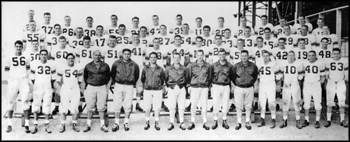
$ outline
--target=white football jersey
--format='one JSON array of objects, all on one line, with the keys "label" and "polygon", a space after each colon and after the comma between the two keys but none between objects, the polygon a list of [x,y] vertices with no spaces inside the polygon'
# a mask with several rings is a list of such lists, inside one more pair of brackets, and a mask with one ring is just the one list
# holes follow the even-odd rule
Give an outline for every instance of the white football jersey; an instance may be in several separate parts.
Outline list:
[{"label": "white football jersey", "polygon": [[84,36],[88,36],[91,37],[96,36],[96,27],[94,26],[90,27],[83,27],[84,31]]},{"label": "white football jersey", "polygon": [[200,48],[195,46],[191,46],[193,47],[188,48],[190,60],[191,63],[196,61],[198,59],[197,54],[198,54],[198,50],[203,50],[204,52],[204,59],[205,61],[206,57],[209,57],[210,51],[209,51],[210,49],[206,47],[201,46]]},{"label": "white football jersey", "polygon": [[337,82],[345,79],[345,77],[348,72],[348,59],[344,58],[341,58],[337,61],[336,62],[333,58],[326,60],[326,68],[327,74],[328,74],[330,79]]},{"label": "white football jersey", "polygon": [[165,36],[164,36],[160,34],[156,35],[155,35],[152,40],[152,42],[154,38],[158,38],[160,43],[160,45],[166,46],[171,45],[173,44],[173,40],[174,36],[173,36],[169,34],[168,34]]},{"label": "white football jersey", "polygon": [[44,32],[42,33],[45,33],[47,35],[54,34],[54,24],[50,23],[51,24],[43,24],[40,26],[38,27],[42,28],[40,30]]},{"label": "white football jersey", "polygon": [[275,73],[279,71],[279,66],[275,63],[277,62],[270,62],[267,64],[261,64],[258,66],[259,76],[260,80],[259,78],[260,83],[269,82],[275,82]]},{"label": "white football jersey", "polygon": [[83,37],[79,38],[75,36],[74,36],[70,38],[69,45],[75,47],[79,46],[83,46]]},{"label": "white football jersey", "polygon": [[278,42],[278,40],[271,35],[270,39],[268,41],[265,37],[264,40],[264,45],[269,47],[270,49],[274,49],[276,46]]},{"label": "white football jersey", "polygon": [[[263,50],[265,50],[269,52],[270,53],[272,53],[272,48],[271,50],[268,46],[264,46],[260,48],[256,46],[257,47],[255,47],[251,49],[251,54],[250,54],[254,59],[255,57],[255,63],[256,65],[260,65],[262,64],[264,60],[263,59]],[[273,58],[272,60],[270,56],[271,61],[275,61],[274,60]]]},{"label": "white football jersey", "polygon": [[316,43],[317,43],[321,44],[321,40],[324,38],[327,38],[328,40],[328,45],[333,45],[334,42],[338,42],[338,38],[337,35],[333,34],[329,35],[320,35],[316,36]]},{"label": "white football jersey", "polygon": [[118,33],[119,35],[119,32],[118,25],[114,27],[110,25],[108,26],[106,26],[105,33],[109,35],[115,35],[115,37]]},{"label": "white football jersey", "polygon": [[281,61],[279,65],[280,65],[280,70],[283,74],[284,84],[289,85],[293,82],[298,82],[298,72],[301,72],[302,70],[302,62],[301,62],[298,60],[296,60],[292,63],[288,63],[288,61],[286,60],[282,61]]},{"label": "white football jersey", "polygon": [[150,27],[149,31],[149,35],[152,36],[159,34],[160,34],[160,25],[156,26],[155,26],[152,24],[152,25],[148,27]]},{"label": "white football jersey", "polygon": [[310,34],[309,34],[305,36],[300,35],[296,35],[296,36],[295,40],[296,38],[295,43],[296,45],[299,39],[304,39],[305,41],[305,45],[311,47],[311,44],[316,42],[316,37],[314,35]]},{"label": "white football jersey", "polygon": [[332,57],[332,49],[328,48],[327,49],[323,49],[319,47],[316,47],[312,49],[316,52],[317,58],[319,60],[324,60],[324,61],[328,59],[331,59]]},{"label": "white football jersey", "polygon": [[[287,60],[288,52],[293,49],[286,49],[288,48],[282,49],[279,47],[277,48],[272,49],[272,53],[275,58],[276,62],[279,62],[283,60]],[[297,56],[297,53],[294,54]]]},{"label": "white football jersey", "polygon": [[119,34],[115,37],[117,37],[117,44],[121,44],[126,45],[130,44],[131,40],[130,37],[132,36],[128,35],[119,35]]},{"label": "white football jersey", "polygon": [[226,49],[225,50],[227,53],[231,51],[229,50],[232,49],[227,46],[229,45],[223,44],[222,43],[219,47],[217,44],[212,44],[209,48],[209,61],[211,61],[211,63],[215,63],[215,62],[219,61],[219,52],[220,48]]},{"label": "white football jersey", "polygon": [[55,61],[54,62],[57,66],[61,66],[62,65],[67,64],[67,62],[66,58],[68,54],[69,53],[73,53],[71,54],[75,55],[77,54],[77,50],[72,47],[68,45],[63,49],[58,45],[54,46],[53,46],[50,53],[51,58]]},{"label": "white football jersey", "polygon": [[141,67],[142,67],[145,61],[145,52],[146,48],[145,46],[141,44],[137,45],[129,44],[131,45],[125,46],[126,47],[122,48],[121,52],[124,48],[127,48],[131,50],[131,59],[135,62]]},{"label": "white football jersey", "polygon": [[47,35],[46,37],[46,41],[47,45],[53,47],[51,46],[56,46],[59,42],[59,38],[60,36],[64,36],[66,39],[67,43],[69,43],[70,38],[66,35],[62,34],[58,35],[54,34],[50,34],[52,35]]},{"label": "white football jersey", "polygon": [[68,27],[63,24],[62,25],[62,34],[63,34],[69,37],[73,37],[75,32],[76,27],[71,25],[69,26]]},{"label": "white football jersey", "polygon": [[[236,28],[235,32],[234,30],[233,32],[235,37],[239,37],[244,36],[245,27],[238,26],[240,27]],[[251,29],[251,34],[249,35],[255,35],[255,31],[252,27]]]},{"label": "white football jersey", "polygon": [[258,33],[256,34],[260,36],[264,35],[264,30],[267,26],[268,27],[272,30],[271,31],[275,28],[274,27],[271,23],[267,23],[264,27],[263,25],[256,26],[254,30],[256,30],[254,31]]},{"label": "white football jersey", "polygon": [[294,45],[297,41],[296,42],[297,38],[296,40],[296,35],[292,35],[292,34],[288,36],[284,34],[280,34],[282,35],[278,35],[277,38],[277,44],[280,38],[286,38],[286,42],[285,46],[288,48],[294,48]]},{"label": "white football jersey", "polygon": [[32,62],[30,65],[32,75],[31,77],[32,81],[33,79],[35,80],[35,84],[51,84],[51,80],[55,80],[56,78],[56,64],[51,60],[47,60],[47,62],[45,63],[43,63],[39,60]]},{"label": "white football jersey", "polygon": [[58,68],[57,69],[57,76],[56,80],[61,80],[62,78],[62,83],[67,85],[68,83],[68,86],[73,86],[78,85],[79,82],[82,82],[82,71],[78,65],[74,64],[73,66],[69,66],[68,63],[65,65],[61,66]]},{"label": "white football jersey", "polygon": [[223,44],[227,44],[230,48],[232,48],[236,45],[237,41],[237,39],[231,36],[230,38],[226,38],[224,37],[222,38],[222,42]]},{"label": "white football jersey", "polygon": [[22,39],[23,41],[26,45],[25,50],[32,50],[32,46],[31,43],[33,40],[37,40],[40,44],[40,42],[45,42],[46,37],[45,33],[41,32],[43,31],[30,32],[32,31],[28,31],[24,32]]},{"label": "white football jersey", "polygon": [[211,35],[207,37],[203,36],[203,39],[202,46],[210,47],[213,43],[214,45],[214,36]]},{"label": "white football jersey", "polygon": [[233,66],[236,62],[237,63],[241,61],[241,51],[243,50],[247,50],[250,56],[251,54],[251,50],[245,47],[243,49],[235,48],[231,48],[230,55],[230,60],[231,60],[230,62]]},{"label": "white football jersey", "polygon": [[319,28],[314,29],[312,32],[312,33],[314,36],[318,36],[323,35],[323,29],[318,27]]},{"label": "white football jersey", "polygon": [[203,27],[197,28],[197,26],[194,30],[194,34],[197,36],[202,36],[203,34]]},{"label": "white football jersey", "polygon": [[304,82],[310,83],[314,83],[318,81],[320,81],[322,75],[325,75],[325,62],[318,60],[317,60],[313,63],[308,62],[310,61],[304,61],[303,64],[303,68],[305,72],[305,77]]},{"label": "white football jersey", "polygon": [[258,37],[254,36],[246,37],[245,36],[242,36],[237,38],[238,39],[243,39],[244,43],[244,44],[247,49],[250,48],[254,47],[254,46],[256,42],[256,38]]},{"label": "white football jersey", "polygon": [[100,49],[103,51],[101,51],[101,55],[105,56],[104,57],[104,62],[107,63],[111,68],[113,64],[116,60],[120,59],[121,55],[122,52],[121,47],[120,45],[116,45],[115,47],[106,46]]},{"label": "white football jersey", "polygon": [[189,47],[185,46],[177,47],[174,45],[170,46],[169,47],[167,53],[168,57],[170,57],[171,63],[169,64],[173,64],[174,63],[173,54],[175,53],[179,53],[181,57],[180,64],[184,65],[185,60],[185,56],[188,56],[189,54]]},{"label": "white football jersey", "polygon": [[182,40],[181,44],[184,44],[181,46],[192,46],[194,43],[196,36],[192,34],[185,35],[181,34],[180,33]]},{"label": "white football jersey", "polygon": [[102,48],[94,46],[90,46],[89,48],[87,48],[83,46],[78,46],[76,47],[77,53],[78,58],[79,56],[79,62],[80,66],[82,69],[85,68],[86,64],[87,64],[93,61],[93,51],[94,51]]},{"label": "white football jersey", "polygon": [[144,37],[146,38],[141,38],[140,36],[140,44],[145,45],[143,46],[148,47],[150,43],[151,44],[153,42],[153,38],[149,36]]},{"label": "white football jersey", "polygon": [[40,49],[36,50],[37,51],[32,50],[30,51],[26,50],[24,54],[29,57],[30,57],[30,60],[31,62],[35,60],[40,60]]},{"label": "white football jersey", "polygon": [[[157,65],[164,67],[165,64],[166,66],[166,60],[165,60],[166,58],[164,57],[167,57],[167,49],[165,48],[160,47],[157,51],[154,47],[147,47],[145,53],[145,58],[148,59],[150,54],[150,53],[154,52],[157,53]],[[146,64],[148,64],[147,62]]]},{"label": "white football jersey", "polygon": [[92,36],[91,38],[91,42],[92,40],[91,44],[98,47],[102,47],[107,46],[109,35],[104,35],[100,37],[98,36]]},{"label": "white football jersey", "polygon": [[212,30],[212,35],[221,35],[223,38],[225,30],[226,28],[227,30],[227,28],[231,30],[233,29],[226,27],[224,27],[220,28],[218,27]]},{"label": "white football jersey", "polygon": [[30,56],[27,55],[29,54],[22,54],[21,56],[17,56],[14,54],[9,54],[11,55],[7,56],[6,55],[5,68],[10,68],[8,76],[11,78],[26,78],[27,76],[27,67],[28,69],[31,62],[31,60]]},{"label": "white football jersey", "polygon": [[296,58],[296,60],[308,60],[308,52],[312,49],[305,49],[295,48],[294,50]]},{"label": "white football jersey", "polygon": [[[296,34],[299,35],[301,34],[301,26],[298,22],[298,24],[294,24],[294,29],[296,30]],[[313,27],[312,24],[308,23],[306,23],[304,24],[308,26],[308,31],[309,33],[312,32]]]}]

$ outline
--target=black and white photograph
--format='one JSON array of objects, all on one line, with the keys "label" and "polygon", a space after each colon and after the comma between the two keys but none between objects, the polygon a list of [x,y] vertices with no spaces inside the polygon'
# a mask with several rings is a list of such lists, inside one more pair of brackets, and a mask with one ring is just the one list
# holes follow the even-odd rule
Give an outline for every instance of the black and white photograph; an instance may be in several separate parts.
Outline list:
[{"label": "black and white photograph", "polygon": [[325,140],[349,141],[349,104],[348,65],[349,1],[100,1],[1,1],[1,8],[1,126],[1,140],[7,141],[60,140],[101,140],[106,141],[117,140],[168,140],[179,141],[212,140],[226,141],[251,140],[255,141],[266,140],[300,140],[304,141]]}]

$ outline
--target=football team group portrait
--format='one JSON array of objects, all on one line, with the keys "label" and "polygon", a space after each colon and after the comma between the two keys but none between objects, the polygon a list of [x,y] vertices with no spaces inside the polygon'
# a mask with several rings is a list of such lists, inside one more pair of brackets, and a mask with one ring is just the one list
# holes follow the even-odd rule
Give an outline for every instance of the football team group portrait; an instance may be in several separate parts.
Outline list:
[{"label": "football team group portrait", "polygon": [[[123,139],[166,139],[181,140],[186,138],[227,140],[242,139],[282,139],[286,140],[345,139],[349,140],[348,115],[348,18],[341,18],[348,15],[348,2],[341,2],[330,6],[320,2],[308,2],[324,7],[321,11],[312,11],[317,14],[309,14],[307,10],[312,10],[311,5],[306,2],[286,2],[282,1],[256,2],[235,1],[234,2],[69,2],[3,3],[2,28],[2,137],[21,140],[32,139],[68,139],[86,139],[117,140],[113,136]],[[16,34],[8,32],[16,28]]]}]

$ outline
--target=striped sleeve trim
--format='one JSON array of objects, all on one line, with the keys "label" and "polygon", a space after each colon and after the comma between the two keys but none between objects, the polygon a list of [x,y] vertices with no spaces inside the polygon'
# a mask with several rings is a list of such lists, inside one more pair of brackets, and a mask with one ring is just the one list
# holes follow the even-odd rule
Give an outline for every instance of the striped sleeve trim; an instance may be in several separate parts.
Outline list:
[{"label": "striped sleeve trim", "polygon": [[31,73],[35,74],[35,70],[31,70]]}]

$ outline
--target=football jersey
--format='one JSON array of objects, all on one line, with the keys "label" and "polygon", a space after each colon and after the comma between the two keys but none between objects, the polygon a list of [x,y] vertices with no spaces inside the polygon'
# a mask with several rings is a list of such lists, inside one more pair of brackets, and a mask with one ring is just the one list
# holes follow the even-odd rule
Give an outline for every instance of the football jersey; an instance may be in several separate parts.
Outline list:
[{"label": "football jersey", "polygon": [[243,50],[247,50],[250,56],[251,54],[251,52],[249,48],[248,50],[245,46],[243,49],[235,48],[231,48],[230,53],[230,61],[231,59],[230,63],[234,65],[236,63],[240,62],[241,60],[241,51]]},{"label": "football jersey", "polygon": [[75,49],[72,47],[68,45],[63,49],[57,45],[55,46],[53,46],[50,53],[51,58],[54,60],[55,65],[60,66],[66,64],[67,64],[67,62],[66,58],[68,54],[69,53],[73,53],[71,54],[75,55],[77,54],[76,49]]},{"label": "football jersey", "polygon": [[317,28],[313,30],[312,33],[314,36],[318,36],[323,35],[323,29],[321,28]]},{"label": "football jersey", "polygon": [[83,38],[82,36],[79,40],[78,37],[74,36],[75,37],[71,37],[69,43],[69,45],[75,47],[79,46],[83,46]]},{"label": "football jersey", "polygon": [[152,27],[149,29],[149,35],[152,36],[159,34],[160,34],[160,25],[157,26],[152,25],[148,27]]},{"label": "football jersey", "polygon": [[[301,28],[302,26],[298,23],[299,24],[294,24],[294,29],[296,30],[296,34],[299,35],[301,34]],[[311,25],[313,24],[307,23],[304,24],[308,26],[308,31],[309,33],[312,32],[313,26]]]},{"label": "football jersey", "polygon": [[74,64],[72,67],[68,65],[68,63],[65,65],[59,67],[61,68],[57,68],[57,76],[56,80],[61,80],[62,78],[62,83],[68,86],[74,87],[72,86],[78,85],[79,82],[82,82],[82,72],[78,65]]},{"label": "football jersey", "polygon": [[323,49],[319,47],[316,47],[312,49],[316,52],[317,58],[319,60],[324,60],[331,59],[332,57],[332,49],[328,48],[327,49]]},{"label": "football jersey", "polygon": [[27,66],[28,68],[31,62],[31,59],[29,55],[27,54],[22,54],[21,56],[17,56],[14,54],[7,56],[6,59],[5,64],[5,68],[10,68],[8,76],[11,78],[26,78],[27,76]]},{"label": "football jersey", "polygon": [[140,44],[145,45],[143,46],[148,47],[149,45],[149,44],[153,43],[153,41],[152,37],[148,36],[144,37],[146,38],[141,38],[140,36]]},{"label": "football jersey", "polygon": [[286,38],[286,40],[285,44],[286,42],[285,46],[288,48],[294,48],[294,43],[298,42],[296,40],[296,36],[291,34],[291,35],[288,36],[284,34],[280,34],[282,35],[278,35],[277,38],[277,44],[280,38]]},{"label": "football jersey", "polygon": [[321,75],[325,75],[325,62],[318,60],[317,60],[313,63],[308,62],[310,61],[305,61],[303,64],[304,69],[305,73],[305,77],[304,82],[311,83],[315,83],[321,79]]},{"label": "football jersey", "polygon": [[203,48],[204,46],[209,47],[214,43],[213,38],[214,40],[214,36],[211,35],[207,37],[203,36],[203,40],[202,44]]},{"label": "football jersey", "polygon": [[175,53],[179,53],[181,57],[180,64],[184,65],[185,60],[185,56],[188,56],[189,55],[188,48],[187,46],[176,47],[175,45],[171,45],[173,46],[169,46],[167,53],[168,57],[170,57],[171,62],[169,63],[172,64],[174,63],[173,54]]},{"label": "football jersey", "polygon": [[189,48],[188,48],[190,60],[191,63],[196,61],[198,59],[197,52],[198,54],[198,50],[203,50],[204,52],[204,58],[203,58],[205,61],[206,57],[208,57],[210,53],[208,52],[210,52],[208,48],[207,47],[203,47],[203,46],[199,48],[200,47],[193,46]]},{"label": "football jersey", "polygon": [[237,39],[241,39],[239,38],[243,39],[244,43],[244,44],[247,49],[250,48],[254,47],[254,46],[256,42],[256,36],[244,37],[246,36],[242,36],[237,38]]},{"label": "football jersey", "polygon": [[[275,35],[277,32],[277,36],[284,35],[285,35],[284,30],[284,29],[281,25],[277,25],[272,29],[274,30],[272,30]],[[290,33],[293,34],[296,32],[294,28],[295,27],[290,26]]]},{"label": "football jersey", "polygon": [[129,44],[131,45],[129,45],[123,48],[129,48],[131,51],[131,59],[135,62],[141,67],[142,67],[145,60],[144,61],[145,56],[145,52],[146,48],[145,46],[141,44],[137,45]]},{"label": "football jersey", "polygon": [[139,34],[139,27],[135,28],[132,26],[131,25],[131,29],[129,33],[132,34],[134,33]]},{"label": "football jersey", "polygon": [[52,35],[47,35],[46,38],[46,42],[48,46],[56,46],[57,45],[59,41],[59,37],[62,36],[66,37],[66,41],[69,42],[70,38],[67,36],[62,34],[58,35],[54,34],[50,34]]},{"label": "football jersey", "polygon": [[296,60],[308,60],[308,51],[309,53],[310,49],[305,49],[295,48],[294,50],[296,58]]},{"label": "football jersey", "polygon": [[86,27],[82,28],[84,29],[84,36],[88,36],[91,37],[96,36],[96,27],[92,26],[93,27]]},{"label": "football jersey", "polygon": [[[293,49],[286,49],[288,48],[283,49],[279,48],[274,48],[273,50],[272,48],[272,53],[275,58],[276,62],[279,62],[283,60],[287,60],[288,52]],[[297,53],[294,54],[297,56]]]},{"label": "football jersey", "polygon": [[270,39],[268,40],[264,38],[264,45],[270,48],[271,49],[275,48],[275,46],[276,46],[278,42],[276,38],[275,38],[271,35]]},{"label": "football jersey", "polygon": [[109,35],[115,35],[119,34],[119,31],[118,26],[112,27],[114,26],[108,25],[110,26],[106,26],[105,33]]},{"label": "football jersey", "polygon": [[[154,47],[148,47],[147,49],[146,47],[145,55],[145,59],[149,59],[149,57],[150,53],[155,52],[157,53],[157,65],[164,67],[165,64],[166,66],[166,60],[165,60],[166,58],[164,57],[167,57],[167,49],[165,48],[160,47],[157,51]],[[147,62],[146,64],[148,64]]]},{"label": "football jersey", "polygon": [[172,36],[168,34],[169,35],[164,36],[160,34],[157,35],[153,37],[155,38],[156,37],[159,39],[160,45],[166,45],[166,46],[174,44],[173,43],[173,36]]},{"label": "football jersey", "polygon": [[174,27],[170,28],[170,34],[175,34],[173,35],[182,34],[182,30],[183,32],[182,27],[182,23],[180,26],[176,25]]},{"label": "football jersey", "polygon": [[196,36],[191,34],[185,35],[181,34],[182,42],[180,43],[184,45],[182,46],[188,46],[188,45],[192,46],[194,43],[196,37],[194,37]]},{"label": "football jersey", "polygon": [[77,51],[77,55],[79,58],[79,63],[81,67],[81,68],[85,68],[86,64],[91,63],[89,62],[93,61],[93,51],[99,49],[100,49],[100,47],[92,46],[91,46],[88,48],[87,48],[83,46],[78,46],[76,47]]},{"label": "football jersey", "polygon": [[300,35],[296,35],[296,36],[295,40],[296,38],[295,43],[296,45],[299,39],[304,39],[305,41],[305,45],[311,47],[311,43],[317,42],[316,41],[316,37],[314,35],[310,34],[309,34],[305,36]]},{"label": "football jersey", "polygon": [[255,27],[254,29],[256,33],[257,31],[257,35],[261,35],[259,36],[264,35],[264,30],[267,26],[268,27],[272,30],[271,31],[275,28],[274,27],[271,23],[268,23],[264,26],[260,25]]},{"label": "football jersey", "polygon": [[224,50],[228,53],[230,51],[230,47],[229,49],[228,45],[224,44],[222,44],[219,46],[216,44],[212,44],[209,48],[209,60],[213,61],[210,63],[214,63],[218,61],[219,61],[219,52],[220,48],[226,49]]},{"label": "football jersey", "polygon": [[237,40],[237,39],[231,36],[231,37],[226,39],[225,37],[222,38],[222,42],[223,44],[227,44],[229,48],[230,46],[230,48],[234,47],[235,44],[236,46]]},{"label": "football jersey", "polygon": [[212,30],[212,35],[221,35],[223,38],[224,34],[226,28],[227,30],[227,28],[231,30],[231,28],[225,27],[221,28],[216,28]]},{"label": "football jersey", "polygon": [[121,50],[119,46],[118,45],[114,47],[106,46],[101,49],[102,51],[102,53],[101,53],[104,57],[104,59],[105,63],[106,63],[111,67],[115,61],[119,59],[121,55]]},{"label": "football jersey", "polygon": [[264,64],[264,63],[259,65],[258,67],[257,65],[259,73],[259,76],[260,80],[259,78],[260,83],[267,82],[275,82],[275,73],[279,71],[279,68],[277,64],[275,63],[277,62],[269,62],[268,64]]},{"label": "football jersey", "polygon": [[50,24],[46,25],[48,24],[44,24],[40,26],[40,27],[44,34],[45,33],[47,35],[53,34],[54,32],[53,28],[54,30],[54,24]]},{"label": "football jersey", "polygon": [[[236,37],[240,37],[244,36],[245,27],[240,27],[242,26],[238,27],[235,31],[232,32],[234,32],[234,36]],[[249,35],[255,35],[254,31],[255,30],[251,28],[251,34]]]},{"label": "football jersey", "polygon": [[34,50],[28,51],[29,50],[25,51],[25,53],[24,54],[30,57],[30,60],[31,62],[35,60],[40,60],[40,49],[36,50],[38,51],[32,51]]},{"label": "football jersey", "polygon": [[92,36],[91,38],[91,42],[92,40],[91,44],[98,47],[102,47],[107,46],[109,36],[108,35],[104,35],[100,37],[98,36]]},{"label": "football jersey", "polygon": [[121,44],[125,45],[130,44],[131,40],[130,37],[132,36],[126,35],[118,35],[116,36],[117,42],[117,44]]},{"label": "football jersey", "polygon": [[[255,64],[258,65],[262,64],[264,60],[263,61],[263,56],[262,51],[265,50],[271,53],[272,53],[272,48],[271,50],[268,46],[264,46],[260,48],[256,46],[257,47],[255,47],[251,49],[251,54],[250,54],[254,59],[255,57]],[[272,60],[270,56],[271,61],[275,61],[274,60],[273,58]]]},{"label": "football jersey", "polygon": [[298,82],[298,72],[301,72],[302,70],[302,63],[300,61],[296,60],[292,63],[288,63],[288,62],[289,61],[285,60],[281,62],[280,63],[280,70],[283,74],[284,82],[284,84],[289,85],[293,82]]},{"label": "football jersey", "polygon": [[55,63],[51,60],[47,60],[47,62],[45,63],[43,63],[39,60],[32,62],[30,65],[32,75],[31,78],[33,80],[35,80],[35,84],[51,84],[51,80],[55,80],[56,78],[55,73],[56,75]]},{"label": "football jersey", "polygon": [[73,37],[75,32],[74,32],[76,28],[77,27],[71,26],[73,25],[68,26],[68,27],[63,24],[62,25],[62,34],[63,34],[69,37]]},{"label": "football jersey", "polygon": [[337,82],[345,79],[346,73],[347,75],[348,65],[348,60],[345,58],[341,58],[337,61],[336,61],[332,58],[330,59],[328,59],[326,63],[326,70],[328,73],[330,79]]},{"label": "football jersey", "polygon": [[43,31],[30,32],[32,31],[29,31],[25,32],[22,38],[24,43],[26,43],[26,47],[25,50],[32,50],[32,47],[31,42],[34,40],[36,40],[40,42],[44,42],[46,37],[45,33],[41,32]]},{"label": "football jersey", "polygon": [[197,36],[202,36],[203,34],[203,27],[197,28],[197,26],[194,30],[194,34]]}]

